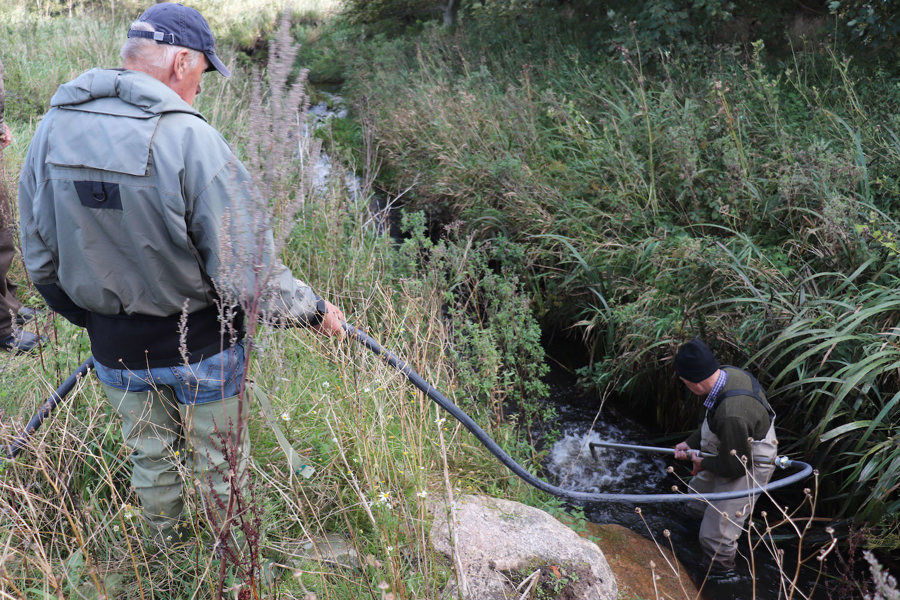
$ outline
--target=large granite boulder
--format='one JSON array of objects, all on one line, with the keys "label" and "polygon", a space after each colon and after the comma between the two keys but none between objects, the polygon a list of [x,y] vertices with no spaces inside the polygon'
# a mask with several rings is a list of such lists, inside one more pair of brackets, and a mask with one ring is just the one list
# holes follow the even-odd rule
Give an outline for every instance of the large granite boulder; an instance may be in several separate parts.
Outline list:
[{"label": "large granite boulder", "polygon": [[561,600],[616,600],[617,586],[612,572],[600,548],[545,512],[516,502],[481,496],[467,495],[458,497],[450,507],[444,502],[435,502],[430,507],[434,517],[430,534],[434,548],[449,557],[453,563],[456,577],[444,591],[446,598],[463,598],[467,600],[502,600],[535,597],[549,597]]}]

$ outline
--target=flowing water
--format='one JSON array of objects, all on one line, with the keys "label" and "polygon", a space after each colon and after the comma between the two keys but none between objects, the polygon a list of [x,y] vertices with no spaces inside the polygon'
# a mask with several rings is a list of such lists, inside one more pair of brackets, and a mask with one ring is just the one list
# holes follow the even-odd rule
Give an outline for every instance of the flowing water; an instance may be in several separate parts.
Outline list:
[{"label": "flowing water", "polygon": [[[554,398],[559,412],[555,427],[559,435],[549,448],[545,466],[549,479],[566,489],[587,492],[642,494],[668,494],[679,479],[665,471],[672,464],[683,477],[688,475],[685,463],[677,463],[671,456],[646,454],[616,449],[598,448],[593,456],[587,444],[602,440],[629,444],[669,447],[675,443],[654,443],[653,434],[637,423],[606,408],[597,416],[597,401],[579,395],[573,388],[555,386]],[[699,521],[688,516],[679,503],[640,504],[641,514],[637,514],[634,503],[587,503],[583,507],[585,515],[593,523],[615,523],[664,543],[663,531],[668,529],[677,556],[696,582],[702,581],[705,567],[697,538]],[[754,553],[756,589],[750,583],[750,569],[744,566],[740,571],[746,578],[739,584],[704,586],[704,598],[711,600],[777,600],[788,597],[783,585],[781,572],[770,550],[760,548]],[[815,585],[815,572],[804,567],[792,598],[828,599],[823,584]],[[797,555],[796,540],[785,539],[777,544],[785,553],[785,568],[793,573],[790,557]],[[748,543],[744,540],[739,547],[744,556],[750,555]],[[810,554],[820,546],[821,542],[805,547],[805,554]],[[764,507],[761,501],[755,512],[757,518]]]}]

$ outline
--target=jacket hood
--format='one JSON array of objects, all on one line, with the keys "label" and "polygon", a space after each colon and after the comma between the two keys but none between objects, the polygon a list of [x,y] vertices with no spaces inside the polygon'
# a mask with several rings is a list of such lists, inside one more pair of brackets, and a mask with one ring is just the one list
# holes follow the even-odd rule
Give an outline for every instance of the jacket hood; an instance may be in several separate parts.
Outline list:
[{"label": "jacket hood", "polygon": [[157,115],[169,112],[184,112],[203,118],[201,114],[187,103],[173,90],[152,76],[139,71],[95,68],[60,86],[51,99],[51,106],[79,110],[91,110],[83,104],[105,98],[118,98],[137,109],[150,115]]}]

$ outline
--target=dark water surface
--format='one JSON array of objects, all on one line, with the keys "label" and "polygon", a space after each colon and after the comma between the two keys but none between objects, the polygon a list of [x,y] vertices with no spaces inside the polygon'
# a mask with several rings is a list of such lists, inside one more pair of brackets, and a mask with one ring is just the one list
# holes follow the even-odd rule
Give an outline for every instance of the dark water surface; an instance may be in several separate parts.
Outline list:
[{"label": "dark water surface", "polygon": [[[597,419],[598,400],[582,396],[571,386],[553,384],[553,398],[560,414],[555,426],[560,435],[547,441],[548,456],[544,465],[549,479],[564,488],[584,492],[668,494],[679,479],[665,471],[672,464],[682,477],[690,476],[686,464],[664,455],[653,455],[615,449],[597,449],[595,460],[587,443],[602,440],[670,448],[674,443],[653,443],[654,435],[636,422],[604,408]],[[812,568],[802,567],[793,593],[782,575],[783,570],[794,577],[798,547],[797,539],[784,526],[775,531],[785,536],[773,544],[760,544],[752,554],[746,537],[740,544],[740,552],[755,563],[752,569],[746,564],[738,570],[744,577],[741,582],[729,585],[704,586],[704,598],[711,600],[777,600],[788,597],[821,600],[851,597],[829,593],[824,582],[816,582],[817,574]],[[703,581],[705,568],[698,540],[699,521],[688,516],[680,503],[640,504],[641,514],[637,514],[634,503],[590,503],[583,506],[586,517],[593,523],[616,523],[665,545],[664,530],[669,530],[675,553],[698,585]],[[830,538],[822,524],[811,531],[811,539],[803,543],[803,557],[814,555]],[[786,490],[784,497],[776,496],[774,500],[787,506],[797,506],[803,496],[801,490]],[[773,516],[778,512],[767,498],[757,502],[753,517],[758,520],[762,510]],[[824,567],[835,572],[834,561],[826,557]],[[814,557],[806,563],[818,570],[820,562]],[[784,552],[782,569],[775,559],[780,550]],[[831,572],[832,586],[843,577]],[[812,486],[811,480],[796,487]],[[751,577],[755,578],[755,589]]]}]

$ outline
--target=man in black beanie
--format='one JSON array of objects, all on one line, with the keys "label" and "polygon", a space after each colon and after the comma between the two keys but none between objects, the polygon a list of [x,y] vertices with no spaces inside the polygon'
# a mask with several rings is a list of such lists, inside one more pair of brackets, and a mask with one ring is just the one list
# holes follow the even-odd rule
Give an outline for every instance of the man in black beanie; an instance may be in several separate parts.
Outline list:
[{"label": "man in black beanie", "polygon": [[[777,449],[774,427],[774,413],[759,382],[748,372],[734,367],[721,366],[707,345],[697,337],[682,346],[676,354],[674,365],[676,373],[692,393],[705,398],[706,416],[700,428],[675,447],[675,459],[693,461],[692,491],[703,494],[743,490],[767,484],[773,472]],[[701,546],[710,563],[709,580],[727,583],[739,579],[735,566],[737,542],[753,509],[755,496],[720,501],[690,503],[688,508],[702,515],[699,537]]]}]

